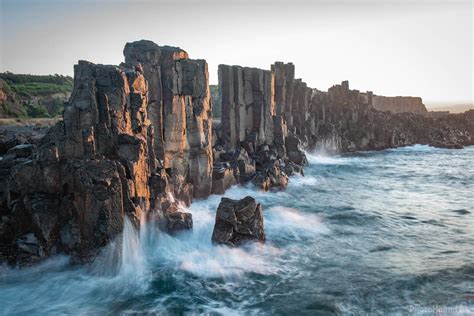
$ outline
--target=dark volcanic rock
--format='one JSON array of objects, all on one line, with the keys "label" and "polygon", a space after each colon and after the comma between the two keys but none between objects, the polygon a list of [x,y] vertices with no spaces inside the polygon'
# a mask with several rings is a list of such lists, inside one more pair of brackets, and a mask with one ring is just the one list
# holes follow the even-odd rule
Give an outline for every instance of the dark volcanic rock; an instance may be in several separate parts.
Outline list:
[{"label": "dark volcanic rock", "polygon": [[[461,114],[450,114],[439,116],[429,116],[420,97],[390,97],[376,96],[371,92],[364,93],[349,89],[349,82],[345,81],[330,88],[325,92],[310,88],[300,79],[294,79],[295,67],[290,63],[276,62],[267,77],[272,78],[270,87],[261,86],[265,81],[256,80],[248,74],[264,74],[263,70],[223,65],[219,65],[219,84],[222,95],[222,131],[220,142],[227,149],[245,148],[253,159],[259,146],[266,145],[277,152],[278,156],[287,164],[288,160],[299,165],[306,164],[306,158],[302,149],[322,149],[329,153],[346,152],[361,150],[378,150],[403,146],[418,143],[451,148],[460,148],[474,143],[474,110]],[[261,172],[256,181],[266,187],[265,170],[259,170],[259,164],[257,160],[257,174]],[[272,117],[271,129],[263,131],[256,127],[267,124],[267,117]],[[254,94],[264,88],[275,100],[268,102],[264,94]]]},{"label": "dark volcanic rock", "polygon": [[[128,216],[136,225],[145,215],[147,219],[159,218],[159,228],[171,234],[192,228],[192,215],[182,210],[181,204],[190,205],[193,198],[203,198],[213,193],[222,194],[233,184],[251,182],[264,190],[287,187],[289,175],[302,172],[307,161],[304,150],[317,148],[330,152],[350,152],[360,150],[379,150],[418,143],[447,148],[459,148],[474,144],[474,109],[465,113],[434,116],[426,115],[420,98],[384,98],[350,89],[347,80],[325,92],[310,88],[300,79],[295,79],[295,65],[278,61],[268,70],[236,66],[219,65],[219,91],[221,102],[221,123],[213,126],[207,63],[203,60],[192,60],[184,50],[176,47],[161,47],[150,41],[128,42],[124,50],[125,60],[120,66],[102,65],[81,61],[75,66],[74,89],[64,109],[63,120],[47,131],[22,132],[17,136],[8,129],[0,132],[0,260],[13,264],[35,262],[55,253],[67,253],[81,260],[89,260],[105,245],[123,231],[124,217]],[[217,213],[213,242],[236,245],[248,240],[265,240],[261,207],[251,197],[238,201],[223,198]]]},{"label": "dark volcanic rock", "polygon": [[212,182],[212,192],[215,194],[222,194],[233,185],[238,184],[237,180],[235,176],[235,170],[230,167],[228,163],[214,163],[214,168]]},{"label": "dark volcanic rock", "polygon": [[192,214],[186,212],[182,212],[175,209],[175,208],[171,207],[164,213],[163,217],[164,221],[162,229],[170,234],[175,234],[180,231],[192,229],[193,225]]},{"label": "dark volcanic rock", "polygon": [[143,40],[131,43],[127,43],[124,50],[125,62],[132,65],[139,63],[143,69],[143,74],[148,83],[149,94],[148,92],[149,103],[147,109],[151,125],[156,133],[153,139],[155,155],[163,162],[164,169],[172,168],[175,174],[187,179],[189,184],[193,186],[192,192],[195,197],[206,197],[211,193],[212,163],[212,122],[208,70],[206,60],[190,60],[187,53],[180,48],[167,46],[161,47],[150,41]]},{"label": "dark volcanic rock", "polygon": [[[294,66],[290,64],[277,63],[270,71],[246,67],[219,65],[219,85],[222,96],[222,126],[221,138],[216,143],[219,147],[218,155],[213,158],[215,162],[228,162],[233,169],[238,169],[240,183],[251,181],[259,187],[265,190],[275,187],[286,187],[288,178],[281,166],[287,165],[290,161],[295,164],[303,165],[308,162],[300,144],[302,143],[296,133],[306,129],[301,127],[306,117],[312,90],[302,82],[294,80]],[[295,133],[289,133],[288,126],[292,127],[296,121]]]},{"label": "dark volcanic rock", "polygon": [[2,139],[1,153],[7,153],[0,161],[0,172],[11,180],[0,186],[2,216],[0,220],[1,259],[16,263],[32,262],[57,252],[64,252],[83,260],[91,259],[99,249],[123,231],[124,216],[129,216],[135,224],[149,212],[160,212],[166,232],[172,233],[192,227],[192,215],[178,210],[173,195],[188,206],[194,196],[204,197],[210,194],[212,183],[211,113],[208,80],[207,65],[204,60],[189,60],[186,52],[177,48],[160,47],[148,40],[127,44],[125,51],[126,63],[119,66],[101,65],[81,61],[75,66],[74,89],[64,111],[63,120],[50,130],[35,146],[14,141],[7,133]]},{"label": "dark volcanic rock", "polygon": [[59,123],[43,138],[33,156],[31,145],[20,145],[9,150],[6,156],[30,159],[12,166],[6,196],[6,206],[10,211],[8,217],[14,232],[10,244],[17,246],[16,256],[7,259],[18,262],[29,262],[28,257],[22,255],[22,250],[35,248],[37,257],[41,258],[60,251],[71,254],[82,260],[87,260],[95,255],[98,248],[104,246],[123,230],[123,218],[127,213],[132,218],[138,219],[143,211],[148,208],[150,198],[149,179],[151,172],[158,168],[148,141],[154,136],[149,128],[146,112],[147,100],[147,85],[140,70],[100,65],[81,61],[75,67],[75,83],[74,90],[64,112],[64,121]]},{"label": "dark volcanic rock", "polygon": [[248,196],[240,200],[234,200],[227,198],[222,198],[217,210],[216,216],[216,220],[212,236],[212,242],[219,244],[225,244],[231,246],[237,246],[249,241],[258,241],[263,242],[265,241],[265,237],[262,206],[256,202],[254,198]]}]

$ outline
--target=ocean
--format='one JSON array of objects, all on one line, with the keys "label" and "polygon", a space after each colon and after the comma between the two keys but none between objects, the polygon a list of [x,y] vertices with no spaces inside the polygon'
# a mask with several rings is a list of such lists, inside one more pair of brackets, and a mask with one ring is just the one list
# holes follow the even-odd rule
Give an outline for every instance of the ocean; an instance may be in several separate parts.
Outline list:
[{"label": "ocean", "polygon": [[235,199],[250,195],[263,205],[267,242],[263,244],[249,244],[238,249],[212,245],[211,238],[215,215],[221,196],[214,195],[204,200],[195,201],[187,210],[193,214],[194,229],[176,236],[165,235],[149,223],[143,223],[139,232],[126,220],[123,235],[109,245],[93,263],[83,266],[73,265],[66,256],[54,257],[36,266],[19,269],[0,267],[0,315],[21,314],[118,314],[141,313],[176,314],[286,314],[359,315],[363,314],[474,315],[474,146],[460,150],[449,150],[417,145],[398,149],[333,156],[322,153],[308,153],[309,166],[305,167],[305,176],[292,176],[286,190],[263,192],[250,185],[233,187],[224,195]]}]

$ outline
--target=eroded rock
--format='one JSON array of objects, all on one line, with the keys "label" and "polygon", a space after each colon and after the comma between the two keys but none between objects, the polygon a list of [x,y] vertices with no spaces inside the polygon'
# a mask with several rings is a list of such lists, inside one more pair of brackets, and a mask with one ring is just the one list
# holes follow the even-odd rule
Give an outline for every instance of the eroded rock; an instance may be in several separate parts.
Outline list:
[{"label": "eroded rock", "polygon": [[215,224],[212,236],[212,242],[219,244],[223,244],[231,246],[238,246],[246,242],[253,241],[265,242],[265,236],[263,214],[263,210],[261,204],[257,203],[254,198],[248,196],[240,200],[234,200],[227,198],[222,198],[217,210]]}]

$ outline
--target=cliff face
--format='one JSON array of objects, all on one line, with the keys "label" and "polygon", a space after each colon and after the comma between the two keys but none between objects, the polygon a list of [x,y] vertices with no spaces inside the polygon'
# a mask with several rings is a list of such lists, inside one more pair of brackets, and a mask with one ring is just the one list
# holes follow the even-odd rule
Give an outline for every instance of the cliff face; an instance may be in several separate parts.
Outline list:
[{"label": "cliff face", "polygon": [[12,262],[34,261],[58,252],[74,253],[79,257],[85,259],[93,255],[97,248],[104,245],[122,231],[124,214],[129,214],[131,218],[138,219],[150,198],[148,179],[156,166],[156,161],[147,157],[152,151],[152,134],[146,114],[147,98],[147,84],[140,70],[111,66],[95,65],[81,60],[75,67],[74,90],[64,112],[64,120],[51,129],[38,146],[37,150],[30,145],[29,152],[18,151],[18,146],[9,150],[1,163],[11,165],[10,182],[2,204],[6,220],[2,220],[2,255]]},{"label": "cliff face", "polygon": [[27,115],[26,111],[23,107],[21,100],[17,97],[16,93],[13,92],[9,86],[4,80],[0,79],[0,118],[17,117],[24,117]]},{"label": "cliff face", "polygon": [[427,115],[428,112],[425,106],[422,102],[422,99],[418,97],[407,97],[403,96],[389,97],[373,95],[372,99],[372,103],[370,105],[375,109],[381,111],[385,111],[393,113],[411,113],[423,115]]},{"label": "cliff face", "polygon": [[[360,150],[377,150],[419,143],[439,146],[458,147],[474,143],[472,124],[467,123],[470,114],[450,115],[437,118],[430,117],[420,98],[414,97],[387,97],[375,96],[372,92],[362,93],[357,90],[351,90],[347,81],[331,87],[325,92],[310,88],[300,79],[294,79],[295,68],[293,64],[277,62],[268,71],[236,66],[220,66],[219,84],[222,92],[222,142],[232,149],[245,146],[250,140],[255,139],[257,145],[265,144],[270,145],[281,157],[285,157],[298,164],[303,164],[302,156],[296,148],[304,147],[320,149],[331,152],[346,152]],[[274,95],[274,106],[270,106],[271,102],[263,98],[263,117],[255,109],[255,97],[251,98],[245,92],[254,91],[253,83],[260,81],[245,81],[239,73],[239,69],[251,69],[255,73],[260,73],[275,79],[266,81],[272,85],[265,87],[268,95]],[[271,126],[272,128],[260,130],[254,126]],[[264,91],[259,85],[256,91]],[[244,115],[251,110],[252,116]],[[248,127],[249,121],[254,124]],[[266,122],[273,122],[272,126]]]},{"label": "cliff face", "polygon": [[[74,89],[64,111],[63,120],[50,130],[37,146],[23,145],[10,148],[0,162],[0,168],[10,174],[8,183],[1,197],[0,247],[2,259],[14,263],[34,262],[57,252],[69,253],[81,260],[87,260],[95,255],[96,251],[122,232],[124,215],[136,223],[151,212],[158,212],[160,228],[170,233],[193,227],[191,215],[180,211],[173,194],[188,205],[194,196],[206,196],[210,194],[212,169],[211,128],[207,66],[205,62],[188,60],[186,52],[173,48],[161,48],[150,42],[129,43],[125,50],[127,63],[119,66],[97,65],[82,60],[75,66]],[[143,64],[133,59],[143,57]],[[154,138],[158,130],[158,141]]]},{"label": "cliff face", "polygon": [[[272,187],[286,187],[288,180],[288,176],[295,172],[301,172],[301,166],[307,162],[299,139],[288,131],[287,117],[292,123],[295,116],[299,128],[300,117],[299,110],[304,107],[304,101],[310,98],[296,99],[293,113],[290,100],[295,86],[301,87],[304,92],[306,87],[299,81],[294,82],[294,67],[290,64],[277,63],[276,67],[279,71],[276,76],[275,70],[265,70],[236,66],[219,65],[219,86],[221,90],[222,102],[221,117],[221,130],[216,141],[218,150],[214,157],[215,169],[221,171],[214,173],[214,182],[218,184],[221,179],[226,179],[217,192],[222,192],[221,187],[226,188],[233,183],[251,180],[260,188],[265,189]],[[286,93],[290,86],[292,90]]]},{"label": "cliff face", "polygon": [[163,161],[164,167],[170,170],[174,177],[192,184],[195,197],[207,197],[211,191],[212,161],[212,145],[211,141],[212,121],[207,63],[203,60],[190,60],[186,52],[178,48],[165,46],[161,47],[150,41],[140,41],[126,44],[124,51],[125,62],[129,64],[140,63],[143,67],[144,77],[149,85],[149,103],[147,108],[155,133],[154,144],[156,156]]},{"label": "cliff face", "polygon": [[[371,92],[361,93],[357,90],[350,90],[348,82],[331,87],[327,92],[315,91],[313,94],[311,108],[312,108],[311,119],[316,125],[315,133],[309,135],[310,145],[327,151],[344,152],[363,150],[378,150],[403,146],[419,143],[436,145],[440,143],[467,145],[472,144],[474,140],[471,136],[474,132],[472,126],[468,126],[452,116],[441,119],[434,119],[423,115],[412,113],[394,113],[375,110],[372,105],[373,96]],[[466,113],[459,116],[467,119],[470,115]]]},{"label": "cliff face", "polygon": [[235,149],[240,148],[240,143],[247,140],[252,141],[258,146],[266,143],[268,144],[273,142],[273,119],[275,115],[274,92],[274,75],[272,72],[254,68],[220,65],[219,68],[219,80],[222,96],[222,141],[226,149]]},{"label": "cliff face", "polygon": [[7,179],[0,184],[0,260],[13,264],[35,262],[55,253],[67,253],[80,260],[92,259],[97,251],[123,231],[124,216],[128,216],[137,226],[141,219],[153,220],[162,231],[173,234],[180,230],[192,228],[192,215],[179,209],[180,202],[189,205],[194,197],[206,197],[212,193],[221,194],[232,185],[251,181],[263,190],[286,187],[290,175],[303,172],[302,166],[307,163],[303,148],[340,152],[360,150],[376,150],[418,143],[454,148],[474,143],[474,111],[434,118],[412,113],[393,113],[373,109],[373,94],[350,89],[347,80],[325,92],[310,88],[300,79],[294,79],[295,69],[294,64],[277,62],[268,70],[235,66],[219,65],[219,88],[222,99],[221,124],[213,126],[207,65],[204,60],[191,60],[185,51],[174,47],[161,47],[149,41],[127,43],[124,50],[125,60],[120,66],[98,65],[81,60],[74,68],[74,89],[63,113],[63,119],[35,144],[20,144],[18,139],[8,139],[0,145],[0,174]]}]

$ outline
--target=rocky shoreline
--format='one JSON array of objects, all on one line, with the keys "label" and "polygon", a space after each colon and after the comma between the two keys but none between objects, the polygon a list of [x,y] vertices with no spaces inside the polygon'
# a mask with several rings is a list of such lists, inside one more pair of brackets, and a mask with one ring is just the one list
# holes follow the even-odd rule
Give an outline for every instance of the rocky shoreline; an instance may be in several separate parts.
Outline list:
[{"label": "rocky shoreline", "polygon": [[[435,118],[423,114],[418,99],[414,101],[417,113],[396,113],[379,111],[372,92],[363,93],[350,89],[347,80],[325,92],[310,88],[300,79],[295,79],[295,65],[277,62],[268,70],[236,66],[219,65],[219,83],[222,116],[219,124],[212,119],[212,104],[206,60],[192,60],[184,50],[143,41],[127,43],[124,50],[125,62],[117,66],[95,64],[81,60],[74,68],[74,89],[63,113],[63,120],[48,130],[43,137],[23,137],[4,132],[0,135],[0,173],[3,179],[0,188],[0,261],[13,265],[31,264],[55,254],[66,253],[82,263],[91,260],[99,250],[122,232],[126,215],[137,227],[142,219],[155,220],[160,228],[170,234],[192,228],[192,215],[181,209],[180,204],[189,205],[195,198],[205,198],[212,194],[222,194],[232,185],[251,182],[261,189],[284,188],[293,173],[303,173],[303,166],[308,163],[303,150],[323,149],[329,152],[349,152],[363,150],[380,150],[419,143],[448,148],[461,148],[474,142],[474,110]],[[239,230],[230,232],[222,228],[213,240],[220,243],[237,244],[246,239]],[[218,219],[229,213],[246,215],[235,200],[223,205]],[[261,241],[265,239],[262,222],[250,235]],[[260,206],[253,201],[247,201],[253,217],[261,213]],[[396,101],[397,109],[401,108],[399,96]],[[383,99],[383,107],[391,101]]]}]

